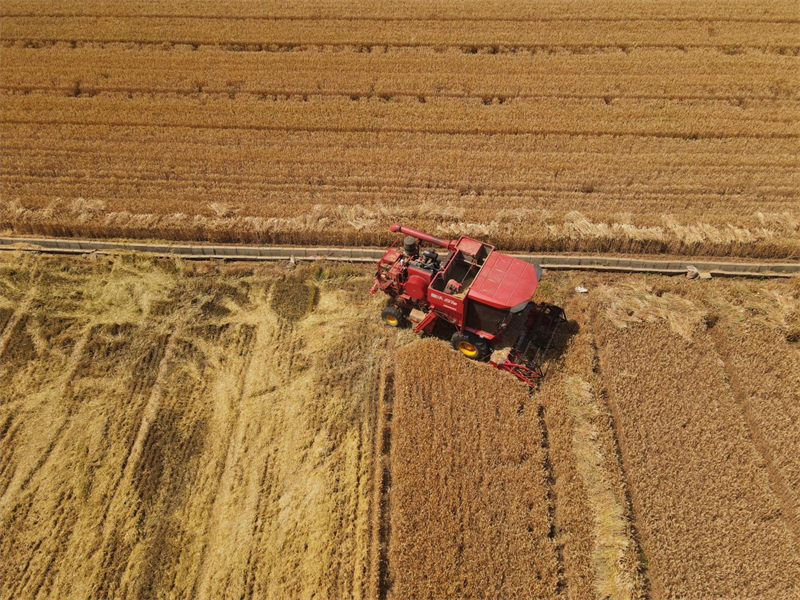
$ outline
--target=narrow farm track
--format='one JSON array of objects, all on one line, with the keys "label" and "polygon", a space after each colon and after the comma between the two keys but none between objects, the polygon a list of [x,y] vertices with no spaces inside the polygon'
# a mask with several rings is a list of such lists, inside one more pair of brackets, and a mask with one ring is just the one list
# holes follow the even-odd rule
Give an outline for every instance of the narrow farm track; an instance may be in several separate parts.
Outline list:
[{"label": "narrow farm track", "polygon": [[465,8],[457,2],[359,3],[318,0],[310,3],[242,2],[235,7],[175,4],[154,0],[124,4],[87,0],[68,4],[7,2],[0,9],[5,27],[0,34],[3,166],[0,184],[7,205],[0,227],[13,234],[275,244],[381,245],[388,241],[386,225],[399,220],[444,236],[464,231],[518,251],[655,253],[785,260],[800,257],[798,195],[800,20],[792,1],[718,0],[698,6],[683,0],[602,0],[589,6],[570,0],[486,3]]},{"label": "narrow farm track", "polygon": [[[73,255],[130,251],[195,260],[279,261],[287,260],[308,261],[320,260],[359,263],[374,263],[383,255],[384,249],[352,247],[327,248],[319,247],[259,247],[237,246],[182,245],[41,238],[20,238],[0,237],[0,250]],[[622,258],[617,256],[577,255],[549,255],[513,254],[517,258],[538,264],[548,269],[591,270],[613,272],[644,273],[648,272],[669,275],[686,273],[690,266],[720,276],[753,277],[789,277],[800,272],[800,265],[792,263],[764,262],[724,262],[681,258],[665,259],[650,259]]]}]

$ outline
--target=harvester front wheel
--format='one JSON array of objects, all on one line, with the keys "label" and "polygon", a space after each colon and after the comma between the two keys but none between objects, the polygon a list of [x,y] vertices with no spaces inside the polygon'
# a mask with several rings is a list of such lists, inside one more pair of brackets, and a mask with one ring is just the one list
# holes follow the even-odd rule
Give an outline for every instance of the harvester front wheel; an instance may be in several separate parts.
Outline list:
[{"label": "harvester front wheel", "polygon": [[405,325],[406,318],[400,309],[395,306],[386,306],[381,313],[381,317],[384,323],[392,327],[399,327]]},{"label": "harvester front wheel", "polygon": [[490,354],[490,347],[488,342],[478,337],[478,336],[456,332],[451,338],[451,342],[454,349],[458,351],[466,357],[472,360],[483,360]]}]

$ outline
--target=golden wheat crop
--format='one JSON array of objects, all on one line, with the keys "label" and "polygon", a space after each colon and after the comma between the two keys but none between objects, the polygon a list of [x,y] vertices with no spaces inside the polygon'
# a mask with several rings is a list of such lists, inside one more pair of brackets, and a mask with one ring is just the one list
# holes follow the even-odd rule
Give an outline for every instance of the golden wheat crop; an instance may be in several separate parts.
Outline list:
[{"label": "golden wheat crop", "polygon": [[788,258],[800,256],[798,74],[800,70],[800,23],[793,2],[718,1],[699,4],[681,0],[574,2],[405,3],[345,2],[278,3],[266,2],[179,4],[158,1],[121,3],[86,0],[81,2],[3,2],[0,38],[3,154],[1,229],[16,233],[299,244],[383,244],[388,224],[397,219],[442,235],[472,234],[518,250],[656,252]]},{"label": "golden wheat crop", "polygon": [[558,560],[551,532],[548,476],[537,407],[529,401],[527,387],[502,373],[466,361],[437,340],[425,340],[397,351],[391,459],[391,532],[389,556],[393,598],[459,598],[500,597],[557,598],[559,589]]},{"label": "golden wheat crop", "polygon": [[800,288],[796,280],[794,289],[789,291],[768,284],[756,286],[745,282],[729,285],[717,285],[709,292],[697,295],[708,313],[712,339],[722,360],[736,400],[742,412],[747,430],[766,464],[771,485],[781,505],[781,511],[795,538],[796,545],[800,549],[800,497],[794,492],[800,488],[800,461],[795,450],[800,447],[800,401],[800,352],[796,346],[800,336]]},{"label": "golden wheat crop", "polygon": [[558,343],[563,353],[551,367],[551,374],[542,385],[538,398],[542,402],[553,468],[555,503],[554,522],[563,562],[567,598],[610,598],[630,600],[646,597],[646,584],[638,542],[634,536],[631,511],[619,462],[613,419],[602,395],[602,380],[596,372],[597,359],[592,321],[586,296],[571,298],[564,307],[571,321]]},{"label": "golden wheat crop", "polygon": [[[798,442],[796,433],[785,428],[781,414],[772,410],[749,428],[747,414],[760,404],[758,397],[739,402],[753,390],[752,383],[726,377],[726,371],[739,368],[740,360],[733,360],[726,370],[708,328],[720,326],[699,303],[692,301],[685,285],[602,287],[593,299],[598,332],[599,366],[618,433],[620,449],[653,597],[796,597],[800,592],[795,520],[782,510],[787,505],[774,484],[772,469],[778,456],[751,434],[768,423],[776,425],[781,437],[774,441],[782,453]],[[797,352],[784,347],[773,346],[771,352]],[[782,470],[775,475],[791,477],[791,470]],[[779,395],[773,401],[785,401]]]}]

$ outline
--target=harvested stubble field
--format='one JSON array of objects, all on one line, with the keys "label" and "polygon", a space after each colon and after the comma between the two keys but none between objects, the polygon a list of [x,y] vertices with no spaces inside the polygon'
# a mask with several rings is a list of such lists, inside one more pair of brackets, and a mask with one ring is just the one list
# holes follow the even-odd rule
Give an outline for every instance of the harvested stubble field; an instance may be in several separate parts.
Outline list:
[{"label": "harvested stubble field", "polygon": [[[419,341],[408,331],[387,330],[378,323],[380,301],[367,295],[371,272],[364,267],[311,265],[288,271],[280,266],[195,264],[125,255],[85,259],[0,254],[0,449],[0,597],[298,597],[464,597],[617,598],[800,597],[800,533],[798,513],[800,422],[800,288],[797,281],[690,280],[652,276],[550,273],[539,289],[541,299],[560,303],[571,319],[548,379],[533,393],[502,372],[462,359],[436,338]],[[572,291],[578,283],[591,289],[585,296]]]},{"label": "harvested stubble field", "polygon": [[2,390],[0,500],[0,598],[257,598],[364,597],[369,583],[375,396],[389,339],[380,324],[362,317],[380,309],[362,291],[363,270],[302,268],[288,275],[280,268],[225,269],[124,256],[106,261],[26,260],[2,256],[0,266]]},{"label": "harvested stubble field", "polygon": [[386,226],[396,219],[443,235],[458,232],[491,237],[508,249],[653,252],[781,258],[800,257],[800,93],[800,18],[795,0],[652,0],[436,2],[219,2],[6,0],[0,7],[0,82],[3,167],[0,184],[4,202],[0,227],[13,233],[307,244],[373,244],[386,242]]}]

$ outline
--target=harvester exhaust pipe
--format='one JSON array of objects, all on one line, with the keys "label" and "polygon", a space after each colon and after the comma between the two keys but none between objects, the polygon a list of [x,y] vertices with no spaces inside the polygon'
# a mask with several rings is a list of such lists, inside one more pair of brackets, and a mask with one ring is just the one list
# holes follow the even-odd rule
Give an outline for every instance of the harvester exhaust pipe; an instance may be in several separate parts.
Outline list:
[{"label": "harvester exhaust pipe", "polygon": [[390,231],[397,232],[416,238],[423,241],[449,249],[453,249],[455,245],[455,241],[451,240],[444,240],[419,231],[408,227],[405,227],[397,223],[390,226]]}]

